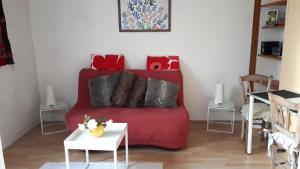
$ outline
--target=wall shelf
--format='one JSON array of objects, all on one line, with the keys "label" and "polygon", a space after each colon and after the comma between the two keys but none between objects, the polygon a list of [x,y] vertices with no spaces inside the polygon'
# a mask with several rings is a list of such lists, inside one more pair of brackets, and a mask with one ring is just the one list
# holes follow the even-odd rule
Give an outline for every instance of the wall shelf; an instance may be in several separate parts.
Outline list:
[{"label": "wall shelf", "polygon": [[282,29],[286,26],[284,24],[280,24],[278,25],[268,25],[262,26],[262,29],[277,29],[282,28]]},{"label": "wall shelf", "polygon": [[281,61],[282,59],[282,57],[281,56],[273,55],[272,55],[258,54],[259,58],[260,57],[276,60]]},{"label": "wall shelf", "polygon": [[287,5],[287,1],[285,0],[277,0],[277,1],[269,3],[263,4],[262,3],[261,7],[265,7],[280,6],[286,6]]}]

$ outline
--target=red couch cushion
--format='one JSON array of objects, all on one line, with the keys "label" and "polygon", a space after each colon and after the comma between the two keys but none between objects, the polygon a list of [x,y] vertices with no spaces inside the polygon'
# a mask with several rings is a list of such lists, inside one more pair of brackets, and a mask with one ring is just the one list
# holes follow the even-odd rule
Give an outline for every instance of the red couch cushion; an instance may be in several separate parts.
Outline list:
[{"label": "red couch cushion", "polygon": [[77,105],[71,109],[72,114],[67,114],[68,127],[72,131],[78,128],[78,123],[82,123],[84,114],[87,114],[93,118],[98,118],[102,115],[108,113],[107,119],[113,119],[114,122],[124,122],[128,123],[129,145],[152,145],[165,148],[176,149],[183,147],[186,143],[189,129],[188,124],[188,115],[184,107],[182,106],[175,109],[161,108],[102,108],[92,109],[89,107],[82,107]]}]

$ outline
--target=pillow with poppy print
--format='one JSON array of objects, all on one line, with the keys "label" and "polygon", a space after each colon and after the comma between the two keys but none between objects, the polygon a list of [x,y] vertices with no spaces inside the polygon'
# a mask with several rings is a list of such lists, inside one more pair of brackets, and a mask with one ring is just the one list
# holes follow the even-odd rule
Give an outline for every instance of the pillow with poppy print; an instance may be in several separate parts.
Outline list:
[{"label": "pillow with poppy print", "polygon": [[180,56],[148,56],[147,61],[147,70],[153,71],[168,70],[180,70],[179,57]]},{"label": "pillow with poppy print", "polygon": [[96,54],[92,54],[91,57],[92,61],[91,66],[92,69],[99,70],[122,70],[124,69],[125,61],[124,55],[120,54],[108,54],[104,55]]}]

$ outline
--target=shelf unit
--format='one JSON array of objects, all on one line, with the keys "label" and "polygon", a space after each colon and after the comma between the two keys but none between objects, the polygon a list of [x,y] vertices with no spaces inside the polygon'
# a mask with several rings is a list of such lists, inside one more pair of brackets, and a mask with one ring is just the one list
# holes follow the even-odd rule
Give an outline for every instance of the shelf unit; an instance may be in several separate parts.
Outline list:
[{"label": "shelf unit", "polygon": [[270,3],[262,4],[261,7],[267,7],[282,6],[286,6],[287,5],[287,1],[285,0],[277,0],[279,1],[275,1]]},{"label": "shelf unit", "polygon": [[268,25],[262,26],[262,29],[284,29],[285,25],[286,24],[279,24],[277,25]]},{"label": "shelf unit", "polygon": [[281,61],[282,59],[282,57],[277,55],[270,55],[258,54],[258,56],[265,58],[276,60]]},{"label": "shelf unit", "polygon": [[[259,37],[260,33],[262,35],[268,34],[268,31],[275,33],[278,31],[283,31],[285,27],[285,24],[269,25],[260,25],[264,22],[262,22],[263,17],[261,17],[261,15],[263,11],[269,10],[264,8],[268,8],[273,9],[280,8],[278,9],[285,8],[287,5],[287,0],[274,0],[271,2],[267,2],[263,0],[255,0],[254,7],[253,16],[252,35],[251,50],[250,57],[249,74],[254,74],[256,73],[257,61],[259,57],[262,58],[273,60],[280,62],[282,60],[281,56],[273,55],[265,55],[260,53],[260,50],[258,50],[260,41],[267,40],[263,38],[261,40]],[[273,63],[276,64],[281,64],[279,63]],[[262,30],[266,30],[262,32],[261,33]],[[273,29],[275,30],[277,31],[273,31]],[[269,38],[273,40],[275,39]],[[278,83],[279,85],[279,80]]]}]

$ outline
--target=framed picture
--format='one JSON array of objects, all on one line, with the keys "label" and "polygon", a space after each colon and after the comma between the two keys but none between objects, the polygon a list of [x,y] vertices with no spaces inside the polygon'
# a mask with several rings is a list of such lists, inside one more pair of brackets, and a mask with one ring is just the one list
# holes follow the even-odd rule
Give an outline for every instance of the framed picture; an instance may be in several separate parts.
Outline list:
[{"label": "framed picture", "polygon": [[266,25],[276,25],[278,20],[278,10],[269,10],[267,13],[266,21]]},{"label": "framed picture", "polygon": [[171,28],[171,0],[118,0],[118,4],[119,26],[119,31],[122,32],[170,32]]}]

